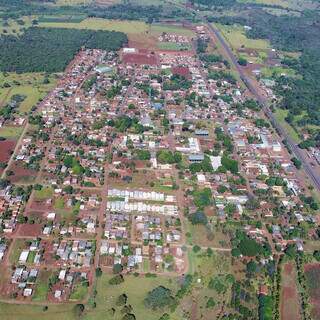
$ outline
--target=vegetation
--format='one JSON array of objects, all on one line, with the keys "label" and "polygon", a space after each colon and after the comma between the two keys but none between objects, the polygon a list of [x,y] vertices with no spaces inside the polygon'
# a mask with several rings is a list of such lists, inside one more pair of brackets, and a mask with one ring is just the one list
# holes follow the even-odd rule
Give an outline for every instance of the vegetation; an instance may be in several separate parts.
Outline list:
[{"label": "vegetation", "polygon": [[7,36],[0,36],[0,45],[2,49],[0,53],[0,70],[5,71],[11,71],[19,73],[26,72],[56,72],[63,71],[67,65],[73,58],[75,54],[79,51],[81,47],[94,48],[98,48],[106,50],[118,50],[123,44],[127,42],[127,38],[124,34],[119,32],[64,29],[53,29],[37,28],[33,27],[28,29],[21,37]]}]

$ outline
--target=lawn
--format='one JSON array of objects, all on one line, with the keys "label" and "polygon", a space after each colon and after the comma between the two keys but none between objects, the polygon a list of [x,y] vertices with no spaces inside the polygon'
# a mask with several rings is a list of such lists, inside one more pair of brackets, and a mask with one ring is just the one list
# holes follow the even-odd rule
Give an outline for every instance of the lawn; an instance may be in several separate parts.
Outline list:
[{"label": "lawn", "polygon": [[30,305],[26,305],[10,304],[0,303],[0,320],[25,320],[29,319],[38,320],[75,320],[77,319],[73,310],[74,305],[70,304],[66,304],[52,305],[48,306],[48,311],[43,311],[43,306]]},{"label": "lawn", "polygon": [[[163,277],[147,278],[143,276],[137,277],[130,275],[125,277],[125,282],[119,285],[111,285],[107,282],[112,276],[104,274],[101,278],[98,278],[97,289],[96,287],[98,293],[96,299],[97,307],[87,312],[83,319],[88,320],[103,320],[108,319],[108,312],[112,307],[116,307],[116,313],[112,319],[119,320],[124,316],[120,312],[120,308],[115,306],[115,303],[119,295],[125,293],[128,297],[128,302],[133,308],[133,312],[138,320],[139,319],[158,320],[165,310],[149,310],[144,305],[144,299],[149,291],[160,285],[162,285],[170,289],[175,293],[177,286],[177,280],[174,278]],[[169,320],[182,320],[182,317],[172,316]]]},{"label": "lawn", "polygon": [[0,136],[5,138],[8,139],[18,139],[21,134],[23,130],[23,127],[22,127],[5,126],[0,128]]},{"label": "lawn", "polygon": [[246,37],[245,30],[242,26],[236,25],[230,25],[215,24],[230,44],[232,48],[236,50],[242,48],[242,47],[251,49],[262,50],[266,50],[271,48],[271,47],[268,41],[260,39],[250,39]]}]

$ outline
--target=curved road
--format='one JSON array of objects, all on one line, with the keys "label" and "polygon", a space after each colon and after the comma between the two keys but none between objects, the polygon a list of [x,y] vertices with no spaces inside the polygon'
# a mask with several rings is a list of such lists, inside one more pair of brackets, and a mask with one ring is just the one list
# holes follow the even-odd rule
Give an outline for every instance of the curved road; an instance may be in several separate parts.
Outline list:
[{"label": "curved road", "polygon": [[295,157],[300,160],[305,171],[309,177],[316,188],[320,191],[320,176],[314,168],[310,165],[306,156],[302,150],[297,146],[291,138],[277,121],[271,110],[270,110],[267,98],[260,94],[253,84],[251,79],[244,72],[239,65],[236,57],[232,51],[228,44],[218,29],[207,21],[205,21],[208,27],[209,31],[211,31],[220,42],[239,74],[241,78],[250,91],[255,97],[263,107],[264,112],[280,136],[286,140],[288,145]]}]

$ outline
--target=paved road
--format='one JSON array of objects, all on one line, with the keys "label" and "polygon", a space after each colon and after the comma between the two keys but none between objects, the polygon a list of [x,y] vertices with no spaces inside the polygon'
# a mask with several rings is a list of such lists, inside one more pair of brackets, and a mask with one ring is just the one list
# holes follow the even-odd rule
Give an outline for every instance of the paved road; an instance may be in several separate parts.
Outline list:
[{"label": "paved road", "polygon": [[316,188],[320,191],[320,177],[316,169],[311,166],[307,157],[302,150],[298,147],[287,133],[283,128],[277,121],[275,117],[269,107],[268,99],[262,95],[256,88],[253,84],[251,79],[247,76],[238,63],[237,59],[226,41],[217,28],[211,24],[206,21],[208,28],[220,42],[239,74],[241,78],[251,92],[263,107],[264,112],[280,136],[287,141],[287,143],[293,154],[300,160],[305,171]]}]

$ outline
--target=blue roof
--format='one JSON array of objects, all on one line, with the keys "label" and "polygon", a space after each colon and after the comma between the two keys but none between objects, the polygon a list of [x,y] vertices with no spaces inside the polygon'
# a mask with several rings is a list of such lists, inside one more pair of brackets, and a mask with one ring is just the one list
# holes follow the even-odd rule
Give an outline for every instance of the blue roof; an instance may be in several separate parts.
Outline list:
[{"label": "blue roof", "polygon": [[152,107],[157,110],[162,109],[163,108],[163,104],[158,102],[154,102],[156,103],[152,103]]}]

